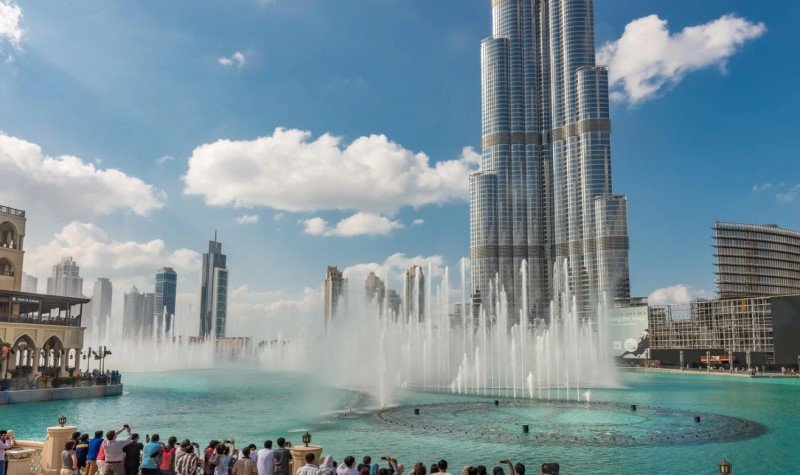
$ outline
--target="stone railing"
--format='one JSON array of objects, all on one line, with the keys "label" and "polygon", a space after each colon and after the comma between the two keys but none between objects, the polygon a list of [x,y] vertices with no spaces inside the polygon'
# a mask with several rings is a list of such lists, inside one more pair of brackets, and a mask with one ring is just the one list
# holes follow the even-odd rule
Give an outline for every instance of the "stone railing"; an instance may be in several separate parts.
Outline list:
[{"label": "stone railing", "polygon": [[[45,442],[24,440],[15,440],[14,447],[6,451],[7,463],[6,475],[29,475],[33,474],[56,475],[60,473],[61,465],[60,454],[66,442],[77,428],[73,426],[65,427],[48,427]],[[13,436],[13,431],[9,431],[9,435]]]},{"label": "stone railing", "polygon": [[42,453],[45,444],[43,442],[22,440],[16,440],[13,448],[6,451],[7,465],[6,475],[29,475],[33,473],[42,473],[41,461]]}]

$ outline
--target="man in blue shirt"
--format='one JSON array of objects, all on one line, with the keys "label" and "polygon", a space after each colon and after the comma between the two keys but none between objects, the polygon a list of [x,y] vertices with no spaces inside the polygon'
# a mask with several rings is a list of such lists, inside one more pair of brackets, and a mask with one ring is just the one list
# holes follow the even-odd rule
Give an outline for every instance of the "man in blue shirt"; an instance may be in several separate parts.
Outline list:
[{"label": "man in blue shirt", "polygon": [[97,459],[100,448],[103,441],[103,431],[96,431],[93,438],[89,440],[86,461],[86,475],[96,475],[98,471]]}]

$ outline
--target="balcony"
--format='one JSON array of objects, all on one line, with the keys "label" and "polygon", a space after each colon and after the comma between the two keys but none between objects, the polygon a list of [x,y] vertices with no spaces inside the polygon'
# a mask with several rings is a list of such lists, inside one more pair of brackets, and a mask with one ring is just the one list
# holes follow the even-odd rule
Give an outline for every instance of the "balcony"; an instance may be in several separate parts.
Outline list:
[{"label": "balcony", "polygon": [[0,313],[0,323],[10,323],[25,324],[46,325],[76,327],[81,327],[81,320],[80,315],[71,317],[49,317],[45,316],[41,317],[37,315],[19,314],[8,314]]}]

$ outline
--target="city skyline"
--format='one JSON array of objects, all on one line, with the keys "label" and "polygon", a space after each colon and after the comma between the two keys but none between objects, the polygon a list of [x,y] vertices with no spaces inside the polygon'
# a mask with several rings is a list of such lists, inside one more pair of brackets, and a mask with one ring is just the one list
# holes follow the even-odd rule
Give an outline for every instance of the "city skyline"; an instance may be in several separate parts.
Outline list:
[{"label": "city skyline", "polygon": [[[115,308],[121,309],[121,291],[152,278],[152,264],[174,267],[181,276],[177,307],[197,309],[201,248],[214,226],[224,231],[228,257],[238,264],[230,282],[231,309],[257,317],[276,315],[286,309],[319,315],[323,301],[318,269],[335,260],[345,272],[360,273],[367,268],[389,270],[396,290],[405,268],[434,262],[434,279],[447,264],[452,278],[469,252],[466,175],[478,166],[480,146],[480,70],[477,44],[492,31],[488,2],[441,3],[419,2],[315,5],[314,28],[298,23],[311,4],[278,1],[265,5],[236,5],[222,19],[203,6],[189,12],[199,25],[219,20],[221,40],[181,25],[175,33],[194,42],[171,41],[172,27],[131,4],[115,9],[94,5],[67,11],[56,3],[20,4],[21,17],[9,24],[21,34],[0,36],[0,49],[9,60],[0,66],[0,98],[7,106],[0,114],[0,166],[9,169],[20,185],[0,190],[0,202],[30,211],[32,230],[26,240],[26,272],[43,280],[56,258],[71,255],[80,263],[85,296],[98,276],[115,282]],[[791,122],[794,92],[777,77],[792,77],[793,63],[770,75],[752,75],[795,44],[787,11],[798,7],[711,1],[687,12],[667,1],[595,5],[596,50],[610,69],[615,191],[629,195],[632,294],[646,296],[661,288],[674,299],[673,286],[691,296],[702,290],[713,292],[713,261],[707,229],[716,219],[791,227],[797,215],[795,182],[781,180],[796,171],[793,138],[769,142],[741,139],[758,135],[742,129],[778,116]],[[310,156],[320,156],[320,169],[329,173],[330,187],[303,180],[292,190],[274,186],[232,189],[227,171],[251,171],[253,150],[268,150],[280,169],[304,178],[290,163],[308,165]],[[698,61],[675,55],[673,63],[644,64],[629,48],[632,33],[647,34],[641,45],[656,61],[691,40],[681,33],[689,26],[706,31],[724,31],[721,49],[691,43]],[[64,163],[86,179],[85,193],[75,197],[70,186],[44,186],[36,179],[54,173],[48,164],[67,154],[75,159]],[[372,155],[390,163],[364,184],[349,181],[328,164],[346,159],[352,166]],[[347,34],[339,26],[370,17],[366,31]],[[105,34],[128,46],[113,54],[95,35]],[[123,35],[149,31],[151,44],[138,46]],[[147,99],[155,84],[162,84],[172,101]],[[140,87],[117,88],[133,70]],[[183,4],[167,7],[170,15],[187,15]],[[420,188],[421,178],[431,178],[436,188]],[[98,8],[105,21],[83,14]],[[227,160],[228,170],[214,167],[220,157]],[[426,165],[418,165],[419,152],[429,157]],[[113,187],[107,172],[119,170]],[[725,183],[706,187],[711,176]],[[391,115],[379,104],[396,104]],[[417,28],[418,35],[407,36],[409,24]],[[296,57],[310,57],[309,63],[294,63]],[[268,191],[285,192],[286,202]],[[199,179],[205,176],[220,180],[215,184]],[[758,155],[758,168],[746,160]],[[659,73],[648,77],[644,65]],[[153,56],[135,54],[145,47]],[[132,30],[113,28],[125,22]]]}]

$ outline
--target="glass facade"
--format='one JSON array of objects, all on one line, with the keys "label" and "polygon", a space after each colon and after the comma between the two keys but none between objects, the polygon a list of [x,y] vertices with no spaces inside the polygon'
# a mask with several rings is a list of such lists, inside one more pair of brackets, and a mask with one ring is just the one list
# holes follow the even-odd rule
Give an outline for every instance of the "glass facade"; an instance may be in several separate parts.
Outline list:
[{"label": "glass facade", "polygon": [[157,317],[157,324],[159,329],[163,327],[168,334],[173,330],[173,318],[175,314],[177,275],[173,268],[168,267],[157,270],[155,288],[155,313]]},{"label": "glass facade", "polygon": [[[552,287],[553,268],[567,258],[570,286],[582,317],[592,317],[604,294],[609,301],[629,297],[626,197],[612,195],[608,85],[607,68],[595,65],[592,0],[492,0],[493,35],[481,42],[482,112],[482,158],[480,170],[470,177],[470,228],[473,295],[481,295],[485,305],[492,286],[506,293],[511,323],[523,319],[548,318],[550,301],[556,297]],[[526,265],[527,281],[522,276],[522,265]]]},{"label": "glass facade", "polygon": [[227,287],[228,271],[226,264],[226,257],[222,252],[222,244],[216,240],[215,234],[215,241],[209,241],[209,251],[203,255],[203,266],[201,278],[200,327],[200,337],[225,337],[227,309]]},{"label": "glass facade", "polygon": [[717,286],[720,298],[732,298],[748,296],[770,296],[800,293],[800,232],[781,228],[774,225],[757,225],[717,222],[714,227]]}]

